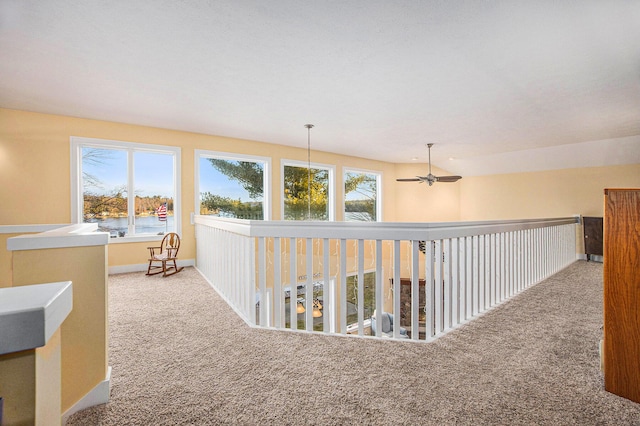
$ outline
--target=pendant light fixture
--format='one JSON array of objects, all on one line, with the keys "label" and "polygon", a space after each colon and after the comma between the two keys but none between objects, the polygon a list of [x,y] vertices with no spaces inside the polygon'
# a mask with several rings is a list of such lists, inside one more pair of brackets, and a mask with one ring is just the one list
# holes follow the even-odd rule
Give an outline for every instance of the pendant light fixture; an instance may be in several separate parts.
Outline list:
[{"label": "pendant light fixture", "polygon": [[312,316],[315,318],[321,317],[322,316],[322,312],[321,309],[323,308],[321,303],[318,298],[314,299],[313,304]]},{"label": "pendant light fixture", "polygon": [[[307,188],[308,192],[307,199],[307,220],[311,220],[311,175],[312,177],[311,168],[311,159],[310,136],[310,130],[315,126],[312,124],[305,124],[304,128],[307,128],[308,137],[307,152],[308,183]],[[312,318],[318,318],[323,316],[322,311],[323,307],[320,301],[317,297],[314,297],[312,304]]]}]

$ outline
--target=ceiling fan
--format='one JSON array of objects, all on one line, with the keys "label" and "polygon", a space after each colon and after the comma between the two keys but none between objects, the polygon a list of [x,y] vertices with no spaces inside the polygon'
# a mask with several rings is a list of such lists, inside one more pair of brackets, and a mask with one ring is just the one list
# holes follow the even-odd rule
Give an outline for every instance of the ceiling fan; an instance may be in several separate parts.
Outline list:
[{"label": "ceiling fan", "polygon": [[427,176],[417,176],[414,178],[401,178],[396,180],[400,182],[421,182],[419,183],[427,182],[431,186],[435,182],[439,182],[452,183],[457,181],[463,177],[459,176],[436,176],[431,173],[431,163],[430,150],[433,145],[435,145],[432,143],[427,144],[428,148],[429,160],[429,172]]}]

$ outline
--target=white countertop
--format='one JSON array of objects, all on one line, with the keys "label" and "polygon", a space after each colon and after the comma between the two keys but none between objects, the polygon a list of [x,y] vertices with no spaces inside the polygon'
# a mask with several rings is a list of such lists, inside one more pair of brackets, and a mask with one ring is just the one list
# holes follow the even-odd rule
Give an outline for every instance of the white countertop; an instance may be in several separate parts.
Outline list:
[{"label": "white countertop", "polygon": [[54,333],[61,325],[71,311],[73,302],[71,281],[3,288],[0,288],[0,355],[44,346]]}]

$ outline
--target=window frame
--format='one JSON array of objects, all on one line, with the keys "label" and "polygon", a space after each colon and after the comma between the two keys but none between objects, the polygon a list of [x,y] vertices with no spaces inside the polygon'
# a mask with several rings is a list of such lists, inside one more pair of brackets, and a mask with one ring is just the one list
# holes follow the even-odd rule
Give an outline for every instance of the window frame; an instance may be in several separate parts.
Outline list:
[{"label": "window frame", "polygon": [[235,161],[254,162],[263,164],[263,221],[271,220],[271,158],[259,156],[225,152],[195,149],[194,154],[194,209],[195,215],[199,215],[200,209],[200,160],[203,158],[212,158]]},{"label": "window frame", "polygon": [[[350,167],[344,167],[343,169],[342,180],[343,188],[346,181],[346,175],[348,172],[352,172],[364,174],[371,174],[376,176],[376,220],[371,222],[383,222],[382,197],[383,197],[382,190],[383,173],[379,171],[365,169]],[[343,221],[345,221],[346,198],[346,194],[343,189],[342,205]],[[351,222],[361,222],[359,221],[348,221]]]},{"label": "window frame", "polygon": [[[365,275],[370,274],[374,274],[374,297],[375,295],[375,283],[377,279],[377,269],[364,269],[363,272],[363,280]],[[358,323],[357,318],[356,321],[351,323],[346,322],[346,326],[348,330],[357,329]],[[353,277],[357,278],[359,274],[358,272],[346,273],[346,279]],[[371,317],[363,316],[363,320],[365,325],[367,324]],[[376,304],[374,300],[374,303],[372,315],[376,308]],[[357,311],[358,304],[356,300],[355,306]],[[349,303],[349,297],[347,296],[346,302]],[[381,298],[384,300],[384,293]],[[344,284],[348,286],[348,282]],[[382,271],[382,277],[384,274]]]},{"label": "window frame", "polygon": [[297,160],[281,159],[280,170],[280,212],[281,220],[289,220],[285,219],[285,203],[284,190],[285,186],[284,179],[285,174],[284,171],[285,166],[289,166],[298,167],[306,169],[311,168],[327,170],[329,183],[328,181],[329,196],[327,201],[328,217],[329,222],[335,221],[336,213],[335,209],[336,201],[336,188],[335,181],[336,167],[335,165],[319,163],[310,163]]},{"label": "window frame", "polygon": [[[130,226],[135,219],[135,183],[134,172],[135,168],[134,157],[135,152],[142,152],[173,155],[173,176],[174,196],[173,203],[174,231],[182,236],[181,193],[181,147],[140,143],[94,138],[71,136],[70,140],[71,172],[71,223],[82,223],[82,216],[84,202],[83,195],[82,168],[82,148],[87,147],[106,149],[123,150],[127,152],[127,199],[128,221]],[[124,237],[110,238],[110,243],[119,243],[153,241],[160,241],[164,235],[144,234],[128,234]]]}]

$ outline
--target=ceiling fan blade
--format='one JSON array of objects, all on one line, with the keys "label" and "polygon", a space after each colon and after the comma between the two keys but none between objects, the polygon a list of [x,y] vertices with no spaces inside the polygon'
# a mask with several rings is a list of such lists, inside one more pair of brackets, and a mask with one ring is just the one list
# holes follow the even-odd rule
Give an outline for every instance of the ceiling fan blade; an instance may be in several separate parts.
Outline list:
[{"label": "ceiling fan blade", "polygon": [[462,178],[461,176],[440,176],[435,178],[437,182],[451,183],[455,182]]},{"label": "ceiling fan blade", "polygon": [[395,180],[402,182],[413,182],[428,183],[429,186],[432,186],[434,182],[452,183],[456,182],[462,178],[461,176],[436,176],[431,173],[431,154],[430,156],[431,147],[435,144],[431,143],[427,143],[428,151],[428,162],[429,174],[426,176],[417,176],[414,178],[401,178]]}]

